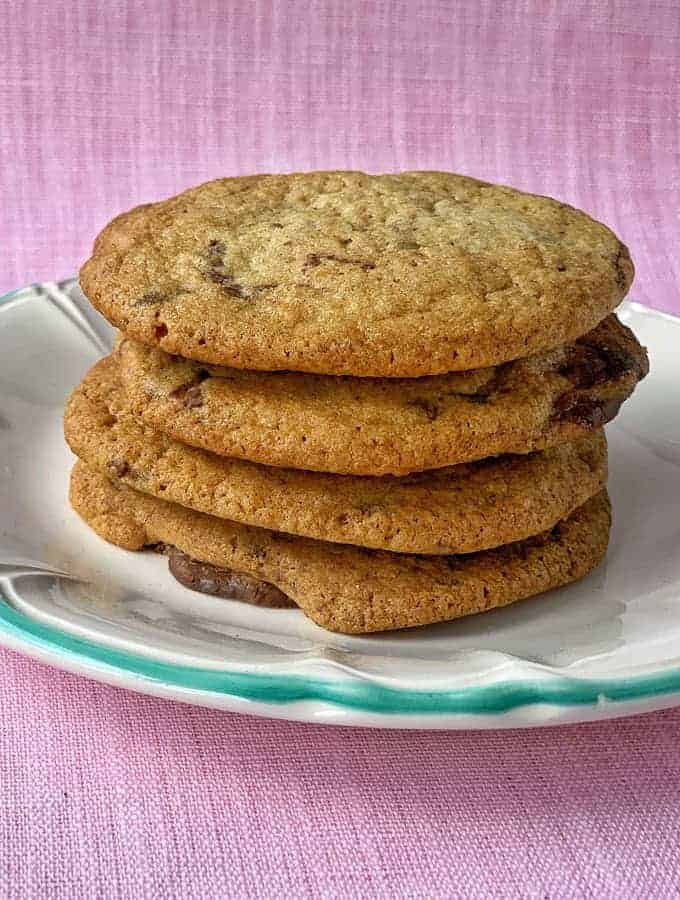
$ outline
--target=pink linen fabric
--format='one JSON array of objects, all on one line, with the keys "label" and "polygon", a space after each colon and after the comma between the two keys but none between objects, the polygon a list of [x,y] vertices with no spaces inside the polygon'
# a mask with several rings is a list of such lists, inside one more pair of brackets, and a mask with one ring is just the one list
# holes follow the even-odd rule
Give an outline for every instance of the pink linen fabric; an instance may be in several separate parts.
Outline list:
[{"label": "pink linen fabric", "polygon": [[[674,0],[515,0],[409,0],[278,2],[35,0],[0,2],[3,72],[0,81],[0,290],[74,273],[98,229],[115,213],[216,176],[248,172],[340,167],[384,170],[443,167],[557,196],[610,223],[631,247],[638,273],[632,295],[641,302],[680,313],[680,132],[680,5]],[[680,711],[614,722],[536,731],[449,734],[358,731],[249,719],[141,697],[65,675],[7,651],[0,654],[0,895],[7,898],[188,897],[666,897],[679,893]]]}]

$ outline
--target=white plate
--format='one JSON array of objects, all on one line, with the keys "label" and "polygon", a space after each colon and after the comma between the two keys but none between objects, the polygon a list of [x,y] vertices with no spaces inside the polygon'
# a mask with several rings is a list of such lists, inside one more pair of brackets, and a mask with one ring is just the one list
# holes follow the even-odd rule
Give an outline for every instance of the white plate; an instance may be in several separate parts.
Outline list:
[{"label": "white plate", "polygon": [[291,719],[358,725],[434,728],[511,727],[597,719],[675,705],[680,702],[680,458],[680,320],[628,303],[620,313],[650,350],[652,371],[609,430],[614,529],[606,562],[580,583],[503,609],[451,623],[384,635],[353,637],[331,634],[317,627],[299,611],[268,610],[201,595],[183,588],[168,573],[166,560],[153,554],[132,554],[109,545],[94,535],[67,506],[67,487],[72,458],[63,441],[61,419],[64,398],[94,360],[108,350],[112,330],[85,302],[75,281],[37,285],[6,295],[0,307],[0,439],[2,443],[0,561],[0,643],[70,671],[142,692],[225,709]]}]

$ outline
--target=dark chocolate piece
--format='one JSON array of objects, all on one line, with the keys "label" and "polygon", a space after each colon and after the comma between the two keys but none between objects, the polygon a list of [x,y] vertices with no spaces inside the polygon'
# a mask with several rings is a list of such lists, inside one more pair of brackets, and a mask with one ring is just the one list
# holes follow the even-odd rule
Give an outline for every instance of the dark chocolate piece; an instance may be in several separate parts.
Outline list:
[{"label": "dark chocolate piece", "polygon": [[176,548],[172,548],[169,552],[168,561],[169,571],[183,585],[191,589],[202,593],[245,602],[258,606],[272,608],[293,608],[297,605],[278,588],[272,584],[249,575],[195,560]]}]

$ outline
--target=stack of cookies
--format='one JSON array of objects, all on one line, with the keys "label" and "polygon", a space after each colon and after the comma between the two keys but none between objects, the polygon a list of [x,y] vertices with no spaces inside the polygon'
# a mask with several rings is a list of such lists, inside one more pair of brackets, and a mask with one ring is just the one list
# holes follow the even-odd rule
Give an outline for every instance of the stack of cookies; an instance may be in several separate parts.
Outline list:
[{"label": "stack of cookies", "polygon": [[79,459],[71,480],[71,505],[100,536],[128,550],[159,549],[168,554],[171,574],[192,589],[269,606],[299,606],[315,623],[337,632],[366,633],[443,621],[505,605],[579,579],[600,562],[606,551],[610,523],[604,426],[648,371],[645,351],[612,312],[629,288],[634,272],[627,250],[610,230],[569,205],[449,173],[421,172],[374,176],[349,171],[221,179],[117,217],[101,233],[80,277],[86,297],[122,332],[111,355],[94,366],[70,398],[65,415],[66,438]]}]

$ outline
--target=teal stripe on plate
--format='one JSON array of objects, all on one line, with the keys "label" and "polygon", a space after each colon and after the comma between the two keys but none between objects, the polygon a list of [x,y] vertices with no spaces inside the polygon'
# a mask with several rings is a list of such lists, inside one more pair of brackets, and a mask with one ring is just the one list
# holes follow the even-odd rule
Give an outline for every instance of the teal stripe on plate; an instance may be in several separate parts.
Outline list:
[{"label": "teal stripe on plate", "polygon": [[619,702],[647,698],[680,691],[680,670],[623,679],[582,680],[556,676],[548,681],[506,682],[451,691],[428,691],[394,688],[357,678],[340,677],[332,680],[305,675],[266,674],[232,671],[223,671],[170,664],[95,643],[33,620],[11,607],[4,598],[0,598],[0,630],[32,646],[58,653],[62,658],[96,663],[100,669],[130,673],[152,682],[193,691],[225,695],[272,705],[283,705],[301,701],[316,700],[355,710],[387,714],[479,714],[502,713],[524,706],[543,704],[562,706],[588,706],[604,701]]}]

